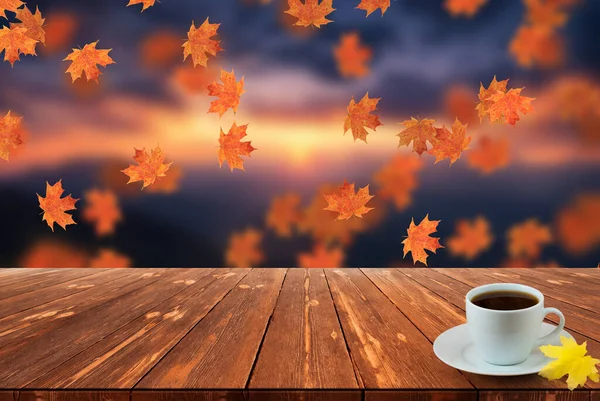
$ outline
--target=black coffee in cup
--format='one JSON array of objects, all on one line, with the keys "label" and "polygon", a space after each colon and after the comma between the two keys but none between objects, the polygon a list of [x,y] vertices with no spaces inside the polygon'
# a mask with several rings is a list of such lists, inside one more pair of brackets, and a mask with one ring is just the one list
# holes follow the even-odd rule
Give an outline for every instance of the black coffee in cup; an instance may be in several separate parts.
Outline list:
[{"label": "black coffee in cup", "polygon": [[516,310],[525,309],[536,305],[539,301],[534,295],[519,291],[490,291],[488,292],[482,293],[473,297],[471,301],[474,305],[487,309],[496,310]]}]

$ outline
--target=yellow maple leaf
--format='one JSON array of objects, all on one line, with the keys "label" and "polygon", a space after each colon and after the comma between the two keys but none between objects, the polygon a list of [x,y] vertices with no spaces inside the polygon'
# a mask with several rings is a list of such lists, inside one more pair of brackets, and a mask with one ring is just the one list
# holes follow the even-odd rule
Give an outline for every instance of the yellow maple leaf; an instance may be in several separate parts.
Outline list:
[{"label": "yellow maple leaf", "polygon": [[221,84],[214,82],[208,86],[209,96],[216,96],[220,99],[211,102],[209,113],[219,113],[220,118],[231,107],[236,114],[240,102],[240,98],[244,91],[244,76],[238,83],[236,80],[233,68],[231,73],[221,70],[220,79],[224,84]]},{"label": "yellow maple leaf", "polygon": [[588,378],[595,382],[599,382],[600,378],[596,365],[600,364],[600,360],[587,355],[587,343],[577,344],[576,339],[560,336],[561,346],[547,345],[539,347],[540,351],[547,357],[555,360],[547,364],[538,374],[550,380],[556,380],[568,374],[566,382],[570,391],[579,386],[584,386]]},{"label": "yellow maple leaf", "polygon": [[116,62],[107,54],[113,49],[96,49],[97,41],[85,45],[83,49],[72,49],[72,52],[62,61],[73,61],[65,73],[71,73],[72,82],[74,82],[81,77],[84,72],[88,82],[91,80],[98,82],[98,78],[101,74],[101,73],[97,66],[98,65],[105,67],[110,64],[114,64]]}]

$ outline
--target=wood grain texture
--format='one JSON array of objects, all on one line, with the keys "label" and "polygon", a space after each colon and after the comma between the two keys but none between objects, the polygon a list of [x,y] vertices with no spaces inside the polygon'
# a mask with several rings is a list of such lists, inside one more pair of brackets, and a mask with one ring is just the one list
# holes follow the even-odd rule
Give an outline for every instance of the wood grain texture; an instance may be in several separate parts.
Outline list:
[{"label": "wood grain texture", "polygon": [[0,364],[0,388],[21,388],[62,363],[119,328],[149,311],[154,307],[184,289],[185,284],[173,282],[188,279],[192,274],[201,274],[201,270],[196,273],[192,270],[180,269],[168,269],[160,274],[163,279],[159,288],[148,285],[111,300],[81,314],[74,314],[61,320],[60,325],[48,331],[40,329],[43,334],[28,337],[20,341],[12,342],[0,349],[0,358],[4,363]]},{"label": "wood grain texture", "polygon": [[13,401],[129,401],[130,395],[128,391],[111,391],[98,390],[94,391],[14,391],[13,396]]},{"label": "wood grain texture", "polygon": [[62,269],[58,271],[54,270],[35,275],[30,275],[26,272],[10,277],[11,280],[2,280],[0,295],[0,300],[7,298],[34,291],[40,288],[66,282],[72,280],[83,277],[90,276],[101,273],[101,271],[94,269]]},{"label": "wood grain texture", "polygon": [[574,392],[568,391],[480,391],[479,396],[479,401],[588,401],[590,397],[589,391],[572,391]]},{"label": "wood grain texture", "polygon": [[185,289],[90,347],[47,374],[30,383],[28,387],[39,388],[53,387],[66,388],[131,388],[163,357],[248,273],[250,269],[225,269],[217,274],[215,269],[202,269],[202,276],[189,274]]},{"label": "wood grain texture", "polygon": [[196,388],[217,388],[240,389],[245,387],[282,285],[286,269],[254,269],[195,327],[187,334],[183,340],[172,349],[135,388],[167,388],[171,387]]},{"label": "wood grain texture", "polygon": [[450,390],[444,391],[396,391],[392,390],[382,391],[375,391],[367,390],[365,393],[365,401],[477,401],[478,395],[476,391],[454,391]]},{"label": "wood grain texture", "polygon": [[264,391],[248,390],[248,397],[249,401],[362,401],[362,392],[358,389],[354,391],[336,390],[322,390],[300,391],[296,390]]},{"label": "wood grain texture", "polygon": [[471,385],[458,371],[444,364],[434,355],[431,343],[361,271],[356,269],[325,269],[326,274],[350,352],[364,383],[365,388],[373,389],[380,388],[402,388],[411,389],[426,388],[435,389],[440,388],[471,389]]},{"label": "wood grain texture", "polygon": [[209,391],[195,390],[194,391],[184,390],[173,391],[165,390],[157,391],[137,390],[132,391],[131,401],[247,401],[247,395],[242,391]]},{"label": "wood grain texture", "polygon": [[592,391],[591,394],[591,400],[589,401],[600,401],[600,391]]},{"label": "wood grain texture", "polygon": [[249,388],[358,388],[357,381],[323,270],[319,269],[290,269],[287,274],[266,336],[249,384]]}]

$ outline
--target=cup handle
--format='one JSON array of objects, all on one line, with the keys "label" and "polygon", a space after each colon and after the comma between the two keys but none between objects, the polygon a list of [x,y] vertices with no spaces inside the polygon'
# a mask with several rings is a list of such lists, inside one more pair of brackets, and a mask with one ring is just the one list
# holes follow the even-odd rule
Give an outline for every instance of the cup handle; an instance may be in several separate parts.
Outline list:
[{"label": "cup handle", "polygon": [[549,314],[556,314],[559,318],[559,323],[554,330],[550,333],[538,339],[538,345],[544,345],[552,342],[560,334],[564,327],[565,323],[565,318],[561,311],[555,308],[544,308],[544,317]]}]

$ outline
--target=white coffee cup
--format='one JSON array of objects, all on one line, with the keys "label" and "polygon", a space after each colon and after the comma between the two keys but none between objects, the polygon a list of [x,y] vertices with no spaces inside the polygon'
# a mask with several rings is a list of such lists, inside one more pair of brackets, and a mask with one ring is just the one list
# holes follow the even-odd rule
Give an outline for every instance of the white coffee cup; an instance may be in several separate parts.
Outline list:
[{"label": "white coffee cup", "polygon": [[[565,324],[565,317],[557,308],[544,308],[544,298],[542,293],[536,289],[525,285],[509,283],[497,283],[475,287],[466,294],[466,312],[467,324],[471,337],[476,349],[483,360],[493,365],[513,365],[525,361],[534,348],[550,343],[558,338]],[[510,310],[501,310],[487,309],[473,304],[472,300],[480,294],[499,291],[515,291],[529,294],[537,298],[538,302],[533,306],[524,309]],[[548,335],[538,338],[541,326],[546,315],[552,313],[560,317],[559,325]]]}]

